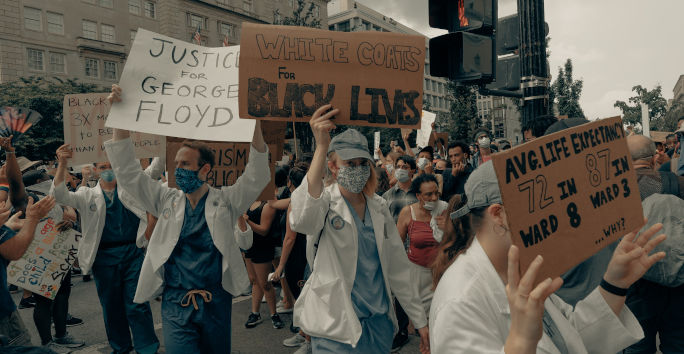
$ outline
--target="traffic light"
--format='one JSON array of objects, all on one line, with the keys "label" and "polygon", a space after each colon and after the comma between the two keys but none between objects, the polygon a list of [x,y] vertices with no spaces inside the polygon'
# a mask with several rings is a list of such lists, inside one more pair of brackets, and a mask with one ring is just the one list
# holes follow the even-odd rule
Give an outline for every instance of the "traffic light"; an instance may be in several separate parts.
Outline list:
[{"label": "traffic light", "polygon": [[519,16],[515,14],[498,19],[496,34],[496,54],[498,58],[496,65],[496,76],[495,81],[487,85],[486,88],[492,90],[502,89],[514,91],[520,89],[520,65],[519,48],[520,44],[519,25]]},{"label": "traffic light", "polygon": [[495,36],[497,20],[497,0],[429,0],[429,23],[431,27],[449,30],[450,33],[430,39],[430,75],[448,78],[460,82],[474,84],[485,84],[493,81],[496,74],[496,41]]}]

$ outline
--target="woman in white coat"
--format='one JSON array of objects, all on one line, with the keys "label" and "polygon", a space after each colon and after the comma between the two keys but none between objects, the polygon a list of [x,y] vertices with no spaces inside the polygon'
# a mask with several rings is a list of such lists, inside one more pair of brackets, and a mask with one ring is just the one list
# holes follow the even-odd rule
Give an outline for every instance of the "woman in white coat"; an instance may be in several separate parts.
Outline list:
[{"label": "woman in white coat", "polygon": [[[376,178],[372,166],[366,138],[356,130],[350,129],[330,140],[330,131],[336,127],[331,120],[339,111],[326,104],[315,112],[310,123],[316,142],[316,148],[310,168],[304,181],[292,194],[289,221],[294,231],[310,235],[306,247],[317,247],[312,273],[295,305],[293,323],[313,338],[311,344],[314,353],[389,353],[397,324],[390,307],[393,293],[399,300],[421,335],[421,351],[429,351],[427,320],[410,274],[410,266],[393,219],[383,199],[375,195]],[[326,161],[334,182],[324,189],[323,180]]]},{"label": "woman in white coat", "polygon": [[535,259],[521,278],[519,274],[519,251],[512,243],[505,210],[492,163],[487,161],[472,173],[465,186],[467,205],[452,214],[452,219],[469,213],[475,237],[467,248],[459,254],[443,275],[435,291],[430,314],[431,348],[434,353],[615,353],[638,341],[643,335],[640,325],[628,308],[624,306],[627,289],[655,263],[665,256],[660,252],[649,255],[655,246],[665,239],[665,235],[653,236],[663,226],[658,224],[644,232],[635,240],[635,232],[625,235],[618,245],[608,266],[602,284],[572,308],[553,293],[563,284],[561,278],[549,278],[534,286],[534,282],[543,262],[541,255]]}]

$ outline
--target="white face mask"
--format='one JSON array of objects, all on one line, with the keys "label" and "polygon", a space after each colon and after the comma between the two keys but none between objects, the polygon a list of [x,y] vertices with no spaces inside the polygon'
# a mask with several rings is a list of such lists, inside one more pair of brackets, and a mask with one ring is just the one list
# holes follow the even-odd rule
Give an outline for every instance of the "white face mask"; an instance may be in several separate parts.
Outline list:
[{"label": "white face mask", "polygon": [[480,148],[489,148],[491,145],[491,140],[489,139],[490,138],[485,136],[478,139],[478,144]]},{"label": "white face mask", "polygon": [[394,174],[397,179],[398,182],[403,183],[409,181],[410,177],[408,171],[404,169],[399,169],[395,170]]},{"label": "white face mask", "polygon": [[427,201],[425,202],[424,203],[423,208],[429,211],[433,211],[437,204],[437,201]]},{"label": "white face mask", "polygon": [[421,170],[422,170],[426,167],[429,162],[428,159],[420,157],[417,162],[417,167]]}]

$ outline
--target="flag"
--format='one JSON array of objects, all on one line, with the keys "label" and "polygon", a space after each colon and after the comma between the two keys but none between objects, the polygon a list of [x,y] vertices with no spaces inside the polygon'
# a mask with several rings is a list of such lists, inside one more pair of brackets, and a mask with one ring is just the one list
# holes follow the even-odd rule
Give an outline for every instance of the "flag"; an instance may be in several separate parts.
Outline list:
[{"label": "flag", "polygon": [[201,45],[201,38],[200,29],[200,25],[198,25],[197,29],[193,37],[193,39],[198,43],[196,44]]},{"label": "flag", "polygon": [[230,46],[229,45],[229,43],[227,33],[226,35],[225,33],[224,38],[222,43],[224,47]]}]

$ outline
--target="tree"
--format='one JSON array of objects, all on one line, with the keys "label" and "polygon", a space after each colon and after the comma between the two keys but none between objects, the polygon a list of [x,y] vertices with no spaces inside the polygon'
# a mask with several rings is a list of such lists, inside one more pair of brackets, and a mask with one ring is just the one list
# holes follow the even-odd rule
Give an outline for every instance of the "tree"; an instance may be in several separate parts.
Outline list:
[{"label": "tree", "polygon": [[475,131],[481,127],[481,123],[477,114],[475,88],[471,86],[464,86],[452,81],[448,81],[447,86],[451,101],[450,114],[447,116],[440,116],[446,120],[439,120],[438,124],[446,129],[449,133],[449,141],[453,141],[460,140],[466,142],[470,142]]},{"label": "tree", "polygon": [[623,121],[628,124],[641,126],[642,118],[641,103],[647,104],[649,108],[649,124],[651,130],[664,130],[668,125],[665,119],[667,101],[662,96],[662,87],[658,84],[652,91],[639,85],[632,87],[632,91],[637,93],[628,99],[629,103],[622,101],[616,101],[614,105],[622,111],[623,115]]},{"label": "tree", "polygon": [[563,69],[559,67],[558,77],[551,87],[552,95],[551,94],[558,106],[559,115],[564,115],[575,118],[577,117],[584,118],[585,116],[580,106],[579,101],[583,86],[583,80],[573,80],[573,68],[571,59],[567,59]]},{"label": "tree", "polygon": [[41,114],[43,118],[36,125],[31,127],[25,134],[15,140],[14,144],[18,154],[33,160],[53,160],[55,151],[63,142],[63,123],[62,118],[64,96],[68,94],[100,92],[108,91],[93,84],[80,83],[75,79],[62,80],[58,78],[50,79],[42,77],[29,77],[10,82],[0,83],[0,106],[12,106],[29,108]]},{"label": "tree", "polygon": [[671,132],[675,130],[677,125],[677,122],[680,117],[684,117],[684,102],[678,101],[672,104],[664,116],[660,124],[655,127],[654,130]]}]

